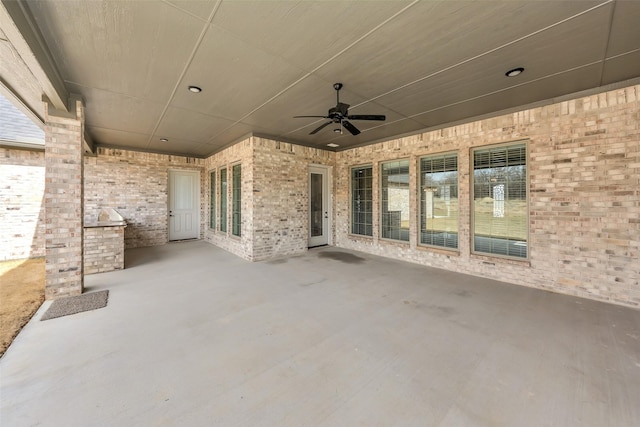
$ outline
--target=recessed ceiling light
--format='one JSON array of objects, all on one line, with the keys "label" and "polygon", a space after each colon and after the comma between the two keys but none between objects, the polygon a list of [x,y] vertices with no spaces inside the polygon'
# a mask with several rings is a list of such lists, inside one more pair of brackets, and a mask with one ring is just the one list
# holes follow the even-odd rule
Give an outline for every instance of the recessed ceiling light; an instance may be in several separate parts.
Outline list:
[{"label": "recessed ceiling light", "polygon": [[520,74],[524,71],[524,68],[520,67],[507,71],[505,74],[505,76],[510,77],[514,77]]},{"label": "recessed ceiling light", "polygon": [[341,133],[341,129],[339,128],[335,128],[333,131],[336,133]]},{"label": "recessed ceiling light", "polygon": [[168,142],[168,139],[166,138],[160,138],[160,141],[163,142]]},{"label": "recessed ceiling light", "polygon": [[200,87],[191,85],[191,86],[188,87],[188,90],[194,93],[199,93],[203,90]]},{"label": "recessed ceiling light", "polygon": [[335,143],[330,143],[326,145],[329,147],[333,147],[331,148],[339,147],[339,145]]}]

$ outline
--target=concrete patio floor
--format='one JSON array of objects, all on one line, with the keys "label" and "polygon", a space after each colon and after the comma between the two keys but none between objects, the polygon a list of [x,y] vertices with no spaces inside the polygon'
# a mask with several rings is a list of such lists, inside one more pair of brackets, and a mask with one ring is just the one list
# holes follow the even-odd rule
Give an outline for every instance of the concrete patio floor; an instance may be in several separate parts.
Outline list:
[{"label": "concrete patio floor", "polygon": [[127,269],[85,277],[86,292],[110,289],[107,308],[40,322],[40,318],[50,303],[45,303],[0,360],[0,426],[439,426],[640,426],[640,311],[328,247],[311,250],[304,255],[257,263],[246,262],[201,240],[127,251]]}]

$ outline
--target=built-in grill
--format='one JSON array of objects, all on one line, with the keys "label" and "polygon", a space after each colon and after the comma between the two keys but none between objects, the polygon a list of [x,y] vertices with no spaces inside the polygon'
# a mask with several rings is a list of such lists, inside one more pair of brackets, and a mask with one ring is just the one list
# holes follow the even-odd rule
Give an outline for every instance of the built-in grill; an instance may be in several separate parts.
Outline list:
[{"label": "built-in grill", "polygon": [[122,225],[126,226],[126,222],[123,216],[116,210],[112,208],[103,208],[98,216],[97,223],[98,226],[122,226]]}]

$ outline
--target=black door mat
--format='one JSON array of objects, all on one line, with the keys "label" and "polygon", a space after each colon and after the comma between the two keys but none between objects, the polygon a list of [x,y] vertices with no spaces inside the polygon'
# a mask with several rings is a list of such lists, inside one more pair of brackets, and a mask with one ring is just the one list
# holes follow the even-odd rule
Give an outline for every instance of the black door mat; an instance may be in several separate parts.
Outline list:
[{"label": "black door mat", "polygon": [[89,311],[105,307],[108,301],[108,290],[104,290],[70,297],[66,297],[55,300],[41,318],[41,321],[74,314],[86,311]]}]

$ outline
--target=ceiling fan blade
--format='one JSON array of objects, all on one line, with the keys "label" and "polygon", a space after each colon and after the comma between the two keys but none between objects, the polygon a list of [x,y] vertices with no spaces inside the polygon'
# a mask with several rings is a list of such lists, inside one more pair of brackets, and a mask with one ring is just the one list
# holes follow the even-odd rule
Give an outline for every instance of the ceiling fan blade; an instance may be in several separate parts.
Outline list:
[{"label": "ceiling fan blade", "polygon": [[342,124],[353,136],[360,134],[360,130],[358,129],[352,124],[348,121],[343,119]]},{"label": "ceiling fan blade", "polygon": [[306,115],[302,116],[295,116],[292,118],[327,118],[329,117],[325,116],[309,115]]},{"label": "ceiling fan blade", "polygon": [[351,120],[371,120],[382,121],[386,120],[386,116],[384,115],[350,115],[346,117]]},{"label": "ceiling fan blade", "polygon": [[330,121],[323,124],[311,132],[310,135],[312,135],[318,132],[324,128],[325,127],[334,122]]}]

